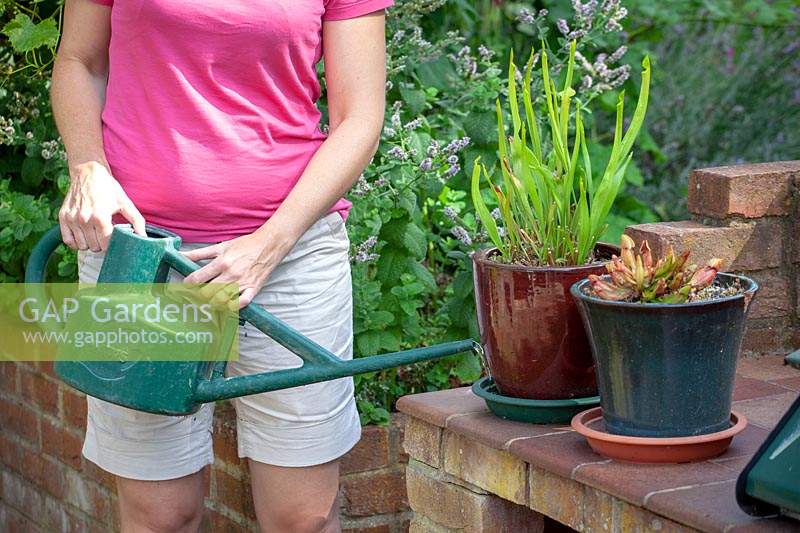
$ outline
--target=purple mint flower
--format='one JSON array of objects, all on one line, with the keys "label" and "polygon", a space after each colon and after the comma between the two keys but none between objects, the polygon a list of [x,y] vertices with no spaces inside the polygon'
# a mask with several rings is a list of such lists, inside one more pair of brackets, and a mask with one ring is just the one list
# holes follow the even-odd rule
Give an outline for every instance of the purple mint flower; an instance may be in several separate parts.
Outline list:
[{"label": "purple mint flower", "polygon": [[431,170],[432,166],[432,159],[430,158],[425,158],[420,164],[418,168],[424,172],[427,172]]},{"label": "purple mint flower", "polygon": [[412,131],[417,129],[418,128],[422,125],[422,120],[421,118],[417,118],[409,122],[404,125],[404,129],[408,131]]},{"label": "purple mint flower", "polygon": [[627,47],[624,45],[622,45],[614,52],[612,54],[609,58],[609,63],[614,63],[620,60],[624,55],[627,51]]},{"label": "purple mint flower", "polygon": [[565,19],[558,19],[557,22],[557,29],[565,36],[567,36],[570,32],[567,22]]},{"label": "purple mint flower", "polygon": [[460,165],[456,163],[456,164],[451,165],[447,171],[446,172],[447,177],[452,177],[460,171],[461,169]]},{"label": "purple mint flower", "polygon": [[455,153],[460,151],[467,147],[470,144],[471,140],[470,138],[465,136],[460,139],[456,139],[450,142],[443,150],[447,153]]},{"label": "purple mint flower", "polygon": [[399,146],[394,146],[386,153],[390,157],[402,161],[406,160],[408,158],[408,154]]},{"label": "purple mint flower", "polygon": [[534,24],[536,19],[535,15],[534,15],[530,9],[526,8],[522,8],[519,12],[517,16],[517,21],[521,23],[528,24]]},{"label": "purple mint flower", "polygon": [[452,235],[463,244],[467,246],[472,246],[472,240],[466,229],[461,226],[454,226],[451,230]]},{"label": "purple mint flower", "polygon": [[443,208],[443,212],[445,216],[451,220],[455,221],[456,217],[457,219],[457,214],[455,210],[450,206],[447,206]]}]

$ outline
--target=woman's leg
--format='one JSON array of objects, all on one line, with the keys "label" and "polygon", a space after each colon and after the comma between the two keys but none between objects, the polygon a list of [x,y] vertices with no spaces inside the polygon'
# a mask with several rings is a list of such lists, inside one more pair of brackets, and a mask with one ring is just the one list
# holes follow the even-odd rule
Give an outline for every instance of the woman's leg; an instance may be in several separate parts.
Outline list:
[{"label": "woman's leg", "polygon": [[334,533],[340,531],[337,503],[337,497],[339,485],[339,461],[335,460],[321,465],[297,468],[274,466],[250,460],[249,464],[255,508],[260,527],[263,532],[309,533]]},{"label": "woman's leg", "polygon": [[[262,532],[327,532],[339,530],[337,504],[339,460],[360,438],[360,424],[353,394],[353,379],[347,378],[235,399],[239,456],[248,458],[251,470],[255,508]],[[263,289],[253,301],[342,359],[351,359],[353,338],[351,281],[348,258],[349,244],[342,220],[336,213],[314,224],[272,274]],[[228,375],[242,375],[300,367],[300,359],[248,324],[240,328],[239,359],[228,364]]]},{"label": "woman's leg", "polygon": [[[82,455],[101,468],[115,475],[119,498],[121,527],[122,533],[177,532],[194,532],[198,530],[203,511],[203,503],[208,477],[204,472],[213,461],[211,433],[214,404],[206,404],[195,413],[185,416],[165,416],[136,411],[88,396],[87,430]],[[97,280],[103,257],[100,253],[78,252],[80,282],[91,283]]]},{"label": "woman's leg", "polygon": [[194,533],[198,531],[203,515],[203,504],[207,482],[206,467],[199,472],[176,479],[161,481],[145,481],[116,477],[120,509],[121,533]]}]

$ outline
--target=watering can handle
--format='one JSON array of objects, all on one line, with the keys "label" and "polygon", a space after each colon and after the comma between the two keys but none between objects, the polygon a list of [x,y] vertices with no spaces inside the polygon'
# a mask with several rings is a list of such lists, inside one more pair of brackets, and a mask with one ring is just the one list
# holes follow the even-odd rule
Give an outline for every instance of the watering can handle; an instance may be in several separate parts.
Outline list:
[{"label": "watering can handle", "polygon": [[[262,308],[252,303],[240,310],[240,317],[250,323],[277,342],[299,356],[304,360],[319,363],[327,362],[332,363],[342,362],[334,354],[293,329]],[[200,268],[198,264],[187,258],[177,250],[168,248],[163,259],[179,273],[186,276]]]},{"label": "watering can handle", "polygon": [[[348,360],[343,360],[284,323],[262,308],[252,303],[240,310],[240,316],[277,342],[303,359],[304,366],[297,368],[224,378],[218,377],[199,382],[195,397],[198,401],[207,402],[293,387],[411,364],[436,359],[469,351],[475,352],[482,357],[482,346],[471,339],[444,343],[438,345]],[[186,275],[201,267],[173,249],[167,249],[164,260],[179,273]]]}]

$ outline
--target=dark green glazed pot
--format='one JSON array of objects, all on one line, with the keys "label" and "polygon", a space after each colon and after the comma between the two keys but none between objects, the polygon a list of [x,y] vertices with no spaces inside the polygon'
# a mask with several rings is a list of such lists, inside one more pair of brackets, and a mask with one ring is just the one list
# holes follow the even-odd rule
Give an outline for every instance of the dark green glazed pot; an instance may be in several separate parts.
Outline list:
[{"label": "dark green glazed pot", "polygon": [[735,371],[750,302],[758,287],[754,281],[746,277],[718,273],[717,282],[723,285],[732,284],[737,277],[745,290],[744,294],[703,302],[680,304],[648,304],[606,301],[587,294],[588,279],[572,285],[571,292],[577,303],[588,335],[596,366],[597,379],[606,429],[613,434],[642,437],[673,437],[703,435],[729,428]]}]

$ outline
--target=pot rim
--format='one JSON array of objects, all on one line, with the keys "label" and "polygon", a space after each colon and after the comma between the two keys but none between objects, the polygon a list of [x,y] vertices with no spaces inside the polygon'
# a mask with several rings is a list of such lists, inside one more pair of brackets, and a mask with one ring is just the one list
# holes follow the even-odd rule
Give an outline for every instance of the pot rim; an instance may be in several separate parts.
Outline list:
[{"label": "pot rim", "polygon": [[[489,255],[497,251],[497,247],[482,248],[475,251],[472,256],[474,262],[484,265],[488,265],[500,269],[523,272],[572,272],[584,270],[591,270],[603,265],[607,260],[595,261],[586,265],[562,266],[530,266],[518,264],[508,264],[496,262],[489,259]],[[598,242],[594,248],[605,247],[619,252],[619,247],[610,243]]]},{"label": "pot rim", "polygon": [[[677,309],[694,308],[710,306],[736,301],[740,299],[748,303],[759,288],[758,284],[752,279],[743,275],[719,272],[716,277],[737,279],[742,280],[747,287],[743,293],[710,300],[672,304],[664,303],[622,302],[602,299],[585,293],[584,288],[589,282],[588,278],[579,281],[571,286],[570,291],[574,299],[597,305],[612,307],[651,310]],[[606,275],[601,278],[611,278]]]}]

